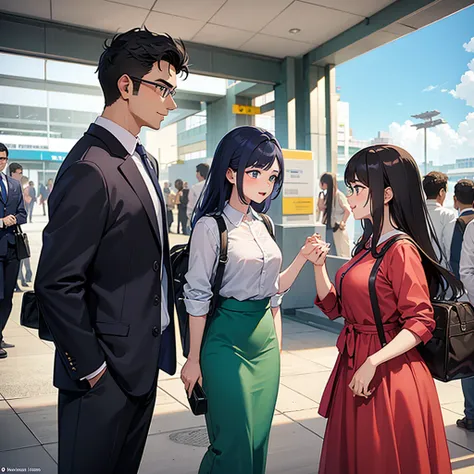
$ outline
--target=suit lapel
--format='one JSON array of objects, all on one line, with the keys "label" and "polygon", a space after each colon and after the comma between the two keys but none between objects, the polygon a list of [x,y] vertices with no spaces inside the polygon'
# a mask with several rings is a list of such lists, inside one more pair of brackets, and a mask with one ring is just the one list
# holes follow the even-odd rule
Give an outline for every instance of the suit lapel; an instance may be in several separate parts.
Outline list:
[{"label": "suit lapel", "polygon": [[162,245],[159,233],[157,218],[151,197],[147,187],[132,157],[129,155],[119,167],[120,171],[127,181],[141,202],[145,210],[159,245],[162,249]]}]

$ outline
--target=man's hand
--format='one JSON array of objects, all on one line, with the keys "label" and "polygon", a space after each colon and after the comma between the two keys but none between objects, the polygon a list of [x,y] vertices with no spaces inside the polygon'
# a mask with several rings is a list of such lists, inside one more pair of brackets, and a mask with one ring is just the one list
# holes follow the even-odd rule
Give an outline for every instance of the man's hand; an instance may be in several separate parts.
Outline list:
[{"label": "man's hand", "polygon": [[107,369],[107,367],[103,367],[105,368],[97,375],[91,379],[88,380],[89,384],[92,389],[95,385],[100,379],[103,376]]},{"label": "man's hand", "polygon": [[17,221],[15,216],[14,215],[11,215],[7,216],[2,219],[5,227],[9,227],[15,225],[16,225]]}]

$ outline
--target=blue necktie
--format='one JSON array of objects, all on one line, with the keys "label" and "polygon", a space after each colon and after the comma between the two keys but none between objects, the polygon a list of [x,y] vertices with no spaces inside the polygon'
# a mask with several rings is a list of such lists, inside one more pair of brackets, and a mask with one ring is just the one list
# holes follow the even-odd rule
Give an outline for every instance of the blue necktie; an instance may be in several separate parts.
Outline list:
[{"label": "blue necktie", "polygon": [[1,194],[3,202],[6,203],[7,199],[7,191],[5,186],[4,181],[2,176],[0,176],[0,182]]},{"label": "blue necktie", "polygon": [[136,149],[137,154],[141,157],[142,162],[147,172],[150,177],[158,195],[161,209],[163,216],[166,216],[164,205],[164,199],[162,195],[161,190],[158,179],[158,177],[152,166],[150,161],[147,156],[146,150],[141,144],[137,144]]}]

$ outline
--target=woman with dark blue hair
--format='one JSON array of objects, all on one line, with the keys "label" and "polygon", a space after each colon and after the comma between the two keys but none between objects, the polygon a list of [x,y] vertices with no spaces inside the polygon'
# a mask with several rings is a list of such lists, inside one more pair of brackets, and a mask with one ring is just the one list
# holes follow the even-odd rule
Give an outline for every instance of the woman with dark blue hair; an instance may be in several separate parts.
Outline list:
[{"label": "woman with dark blue hair", "polygon": [[[201,383],[208,399],[208,412],[206,417],[210,446],[201,463],[199,474],[263,474],[265,470],[269,434],[277,397],[280,371],[281,321],[279,306],[282,294],[290,288],[314,247],[308,240],[288,269],[280,273],[282,258],[280,250],[267,229],[259,212],[267,212],[273,199],[278,196],[283,183],[284,165],[281,147],[271,133],[255,127],[246,126],[234,129],[225,136],[218,145],[206,184],[192,219],[193,232],[191,240],[189,264],[184,291],[185,302],[190,318],[190,352],[181,374],[186,390],[190,394],[196,382]],[[203,338],[218,260],[220,241],[218,226],[212,214],[222,214],[228,231],[228,260],[225,269],[217,308]]]}]

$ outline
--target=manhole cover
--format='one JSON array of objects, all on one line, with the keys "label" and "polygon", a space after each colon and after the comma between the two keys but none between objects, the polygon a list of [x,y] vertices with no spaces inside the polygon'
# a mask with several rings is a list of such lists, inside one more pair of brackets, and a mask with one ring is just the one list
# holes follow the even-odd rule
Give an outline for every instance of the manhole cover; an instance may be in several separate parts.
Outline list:
[{"label": "manhole cover", "polygon": [[198,447],[209,447],[209,441],[207,431],[205,428],[188,431],[183,431],[179,432],[171,433],[169,437],[173,442],[180,444],[188,445]]}]

